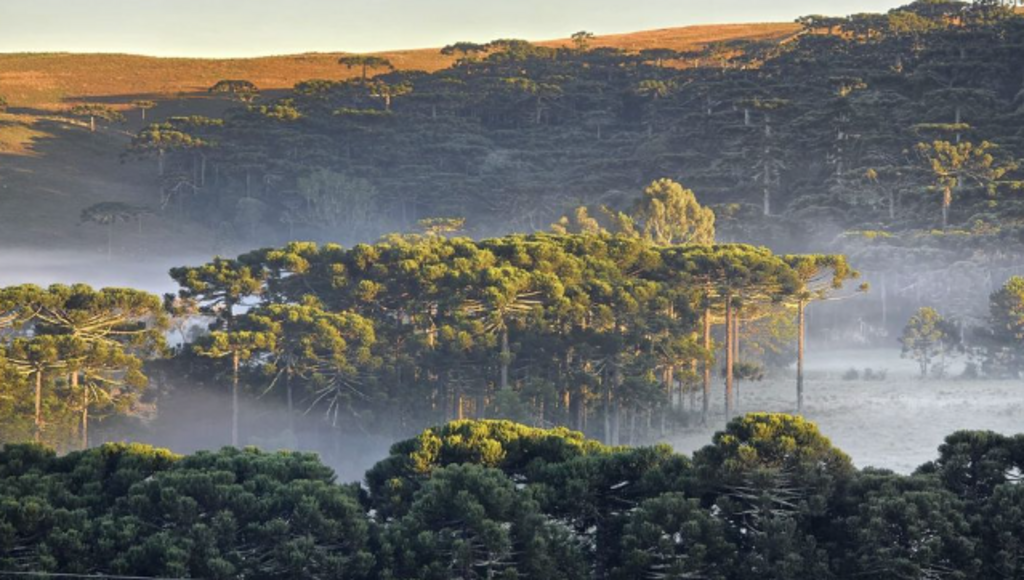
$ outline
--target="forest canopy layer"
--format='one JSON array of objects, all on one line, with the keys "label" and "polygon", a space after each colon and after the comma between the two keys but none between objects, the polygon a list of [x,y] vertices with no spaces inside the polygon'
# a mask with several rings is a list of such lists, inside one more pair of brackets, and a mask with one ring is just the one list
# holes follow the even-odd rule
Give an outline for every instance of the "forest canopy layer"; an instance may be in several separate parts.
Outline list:
[{"label": "forest canopy layer", "polygon": [[183,457],[145,446],[112,444],[62,457],[35,445],[7,446],[0,454],[0,571],[174,577],[281,579],[311,578],[461,580],[493,578],[564,579],[710,578],[723,580],[765,578],[1021,578],[1024,573],[1024,486],[1024,436],[1009,437],[987,432],[958,432],[948,437],[937,458],[909,476],[873,469],[859,470],[810,423],[788,415],[755,414],[735,419],[691,459],[662,446],[647,448],[609,447],[565,429],[542,430],[502,421],[461,421],[434,428],[394,445],[389,456],[366,473],[366,486],[337,484],[332,472],[310,454],[229,449]]}]

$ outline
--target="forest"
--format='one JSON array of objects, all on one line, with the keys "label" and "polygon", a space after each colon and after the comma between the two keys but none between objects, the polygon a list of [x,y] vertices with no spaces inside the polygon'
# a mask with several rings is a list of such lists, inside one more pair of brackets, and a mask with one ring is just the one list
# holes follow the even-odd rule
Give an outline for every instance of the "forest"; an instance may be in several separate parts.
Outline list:
[{"label": "forest", "polygon": [[[560,48],[514,39],[454,43],[439,50],[455,64],[432,72],[408,70],[379,55],[347,54],[336,63],[350,79],[306,79],[289,90],[264,90],[248,79],[224,78],[204,90],[223,115],[163,114],[157,100],[78,103],[64,111],[86,140],[121,135],[120,164],[146,171],[145,205],[113,198],[82,208],[78,226],[104,232],[106,263],[115,271],[119,252],[157,227],[183,237],[208,233],[218,255],[177,261],[166,292],[81,283],[0,285],[0,577],[471,579],[1024,579],[1024,435],[1015,435],[1024,406],[1024,70],[1024,13],[998,0],[919,0],[886,13],[804,17],[786,39],[713,42],[692,51],[608,48],[583,30]],[[840,450],[813,421],[844,414],[866,440],[870,416],[946,435],[935,459],[911,469],[882,469]],[[878,351],[901,357],[913,374],[891,380]],[[952,390],[997,406],[943,409]],[[955,413],[985,422],[985,429],[946,428],[941,418]],[[139,116],[141,131],[123,132],[126,116]],[[843,367],[821,371],[833,351]]]},{"label": "forest", "polygon": [[934,459],[909,476],[873,469],[860,470],[811,423],[790,415],[752,414],[735,420],[690,458],[667,447],[610,447],[564,428],[544,430],[502,421],[456,421],[394,444],[389,455],[366,473],[366,485],[343,484],[312,454],[228,448],[184,457],[142,445],[110,444],[61,456],[32,444],[7,446],[0,454],[0,566],[7,570],[139,577],[293,579],[315,578],[444,580],[454,578],[606,579],[1017,578],[1024,576],[1024,485],[1024,437],[965,431],[950,434]]}]

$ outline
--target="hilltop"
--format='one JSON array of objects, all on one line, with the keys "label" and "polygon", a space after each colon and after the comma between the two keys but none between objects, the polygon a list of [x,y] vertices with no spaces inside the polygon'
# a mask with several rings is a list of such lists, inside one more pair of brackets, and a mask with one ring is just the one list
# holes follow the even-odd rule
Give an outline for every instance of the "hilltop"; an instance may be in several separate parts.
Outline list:
[{"label": "hilltop", "polygon": [[[264,90],[287,89],[304,79],[345,79],[357,77],[360,71],[348,69],[338,64],[338,59],[346,53],[334,53],[317,53],[232,59],[165,58],[120,54],[18,53],[0,54],[0,94],[5,95],[13,107],[35,108],[52,111],[64,109],[71,102],[98,100],[120,103],[143,97],[174,98],[202,92],[220,79],[247,79]],[[653,48],[662,48],[680,51],[696,50],[710,43],[743,40],[782,40],[796,33],[800,27],[790,23],[767,23],[679,27],[595,37],[590,44],[595,47],[608,47],[631,51]],[[433,72],[450,66],[456,58],[440,54],[438,47],[415,50],[389,51],[374,54],[391,60],[397,70],[418,70]],[[553,47],[567,46],[572,42],[566,38],[535,43],[540,46]]]}]

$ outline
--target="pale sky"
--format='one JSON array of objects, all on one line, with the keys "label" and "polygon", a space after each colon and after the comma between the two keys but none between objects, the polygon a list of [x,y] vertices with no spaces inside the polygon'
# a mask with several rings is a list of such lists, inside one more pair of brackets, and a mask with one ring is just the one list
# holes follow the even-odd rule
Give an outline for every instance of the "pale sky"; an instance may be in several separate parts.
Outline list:
[{"label": "pale sky", "polygon": [[364,52],[392,49],[436,47],[459,41],[483,42],[498,38],[522,38],[530,40],[561,38],[581,29],[604,34],[699,24],[790,21],[803,14],[843,15],[860,12],[882,12],[911,1],[881,0],[297,0],[0,0],[0,52],[118,52],[165,56],[202,56],[217,57],[341,51]]}]

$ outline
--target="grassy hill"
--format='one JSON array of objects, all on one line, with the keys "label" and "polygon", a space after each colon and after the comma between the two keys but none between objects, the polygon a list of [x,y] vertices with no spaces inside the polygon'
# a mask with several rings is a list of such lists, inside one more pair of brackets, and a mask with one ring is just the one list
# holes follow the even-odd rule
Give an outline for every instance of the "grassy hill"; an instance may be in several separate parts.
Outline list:
[{"label": "grassy hill", "polygon": [[[13,107],[59,110],[73,102],[97,99],[126,104],[134,98],[151,97],[175,98],[182,94],[200,93],[220,79],[234,78],[251,80],[263,90],[291,88],[296,82],[313,78],[342,79],[356,76],[359,72],[336,64],[342,53],[322,53],[235,59],[160,58],[118,54],[0,54],[0,95],[5,95]],[[680,51],[696,49],[710,43],[734,40],[781,40],[797,32],[798,25],[779,23],[681,27],[596,37],[591,44],[596,47],[611,47],[634,51],[650,48],[667,48]],[[442,56],[436,48],[379,53],[391,61],[397,69],[433,71],[450,66],[454,57]],[[552,47],[568,45],[570,40],[560,39],[536,44]]]},{"label": "grassy hill", "polygon": [[[81,209],[102,201],[120,201],[151,207],[154,201],[153,180],[148,168],[118,161],[132,134],[143,126],[140,112],[127,110],[128,123],[90,135],[82,123],[61,115],[74,103],[103,102],[121,109],[130,109],[132,100],[145,98],[159,102],[147,120],[158,120],[177,115],[219,116],[231,103],[205,94],[205,89],[222,78],[249,79],[267,93],[289,89],[300,81],[316,78],[345,79],[360,74],[336,63],[342,53],[288,55],[241,59],[158,58],[124,54],[0,53],[0,92],[10,103],[10,112],[0,114],[0,245],[7,247],[76,248],[102,253],[107,235],[99,228],[77,225]],[[736,40],[783,40],[796,33],[798,26],[785,23],[682,27],[596,37],[591,45],[637,51],[647,48],[694,50],[713,42]],[[162,251],[208,252],[219,247],[208,232],[183,232],[154,219],[142,245],[133,238],[130,225],[115,241],[115,251],[139,257]],[[451,65],[452,59],[433,49],[380,52],[400,70],[434,71]],[[566,38],[537,43],[551,48],[570,44]]]}]

